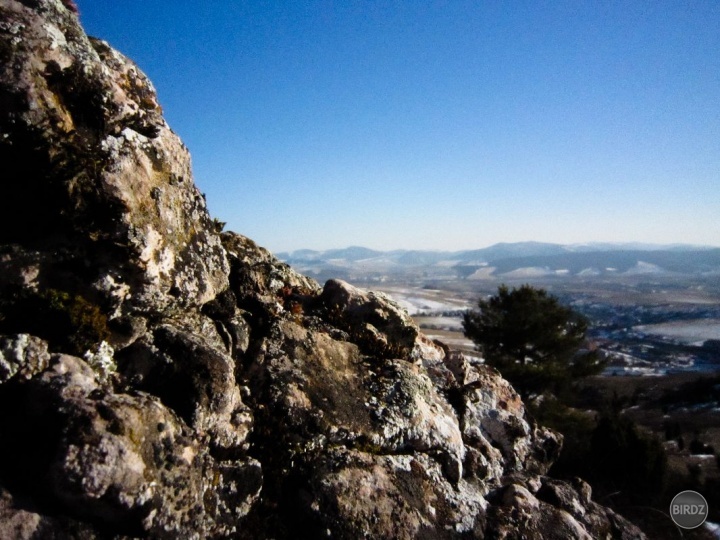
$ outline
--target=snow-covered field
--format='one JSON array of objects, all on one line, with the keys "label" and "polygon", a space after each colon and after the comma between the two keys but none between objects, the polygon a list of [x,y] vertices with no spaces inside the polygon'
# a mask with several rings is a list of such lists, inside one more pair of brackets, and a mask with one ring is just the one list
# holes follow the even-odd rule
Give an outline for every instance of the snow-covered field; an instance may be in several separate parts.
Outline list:
[{"label": "snow-covered field", "polygon": [[450,311],[464,310],[471,307],[468,301],[462,298],[454,297],[449,292],[437,290],[419,288],[399,287],[373,287],[373,289],[381,291],[387,295],[398,304],[407,310],[410,315],[414,315],[420,313],[439,313]]},{"label": "snow-covered field", "polygon": [[712,339],[720,340],[720,319],[697,319],[649,325],[634,326],[634,330],[647,334],[665,336],[687,342],[694,342]]},{"label": "snow-covered field", "polygon": [[422,332],[431,339],[436,339],[443,342],[452,348],[458,349],[465,352],[474,351],[474,345],[471,340],[464,337],[462,330],[462,320],[460,316],[455,317],[441,316],[442,313],[466,310],[472,307],[467,300],[447,291],[410,287],[395,287],[390,286],[375,288],[388,296],[399,305],[407,310],[421,328]]},{"label": "snow-covered field", "polygon": [[418,325],[431,329],[435,328],[440,329],[445,329],[449,331],[463,332],[462,318],[458,317],[430,316],[414,316],[413,318]]},{"label": "snow-covered field", "polygon": [[476,355],[478,354],[472,341],[464,337],[463,332],[454,331],[450,331],[439,329],[435,329],[421,328],[422,333],[430,339],[441,341],[450,347],[450,348],[462,351],[466,355]]}]

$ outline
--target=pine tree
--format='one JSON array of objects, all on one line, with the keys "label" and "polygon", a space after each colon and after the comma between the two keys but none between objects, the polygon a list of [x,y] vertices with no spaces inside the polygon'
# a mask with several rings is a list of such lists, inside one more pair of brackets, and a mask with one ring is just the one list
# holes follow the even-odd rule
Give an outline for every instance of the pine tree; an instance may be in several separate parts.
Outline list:
[{"label": "pine tree", "polygon": [[497,294],[486,300],[478,300],[478,309],[465,312],[463,324],[466,336],[474,342],[483,355],[487,364],[497,368],[516,388],[524,396],[549,390],[557,392],[572,379],[596,373],[603,368],[593,353],[577,354],[584,341],[588,325],[587,319],[572,309],[561,304],[557,298],[540,289],[527,285],[511,289],[502,284]]}]

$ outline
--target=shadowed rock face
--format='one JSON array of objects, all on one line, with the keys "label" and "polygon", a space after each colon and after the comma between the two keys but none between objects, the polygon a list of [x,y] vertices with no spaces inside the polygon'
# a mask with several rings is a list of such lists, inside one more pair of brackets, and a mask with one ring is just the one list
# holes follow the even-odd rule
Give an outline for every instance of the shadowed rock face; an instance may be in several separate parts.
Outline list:
[{"label": "shadowed rock face", "polygon": [[296,273],[242,235],[218,232],[191,177],[188,152],[164,122],[152,85],[130,60],[82,31],[71,3],[58,0],[0,0],[0,156],[5,169],[0,200],[0,465],[0,537],[5,538],[514,538],[641,538],[640,530],[592,500],[588,484],[561,482],[544,476],[561,447],[561,436],[534,424],[513,388],[496,373],[426,339],[403,310],[386,298],[332,279],[324,287]]}]

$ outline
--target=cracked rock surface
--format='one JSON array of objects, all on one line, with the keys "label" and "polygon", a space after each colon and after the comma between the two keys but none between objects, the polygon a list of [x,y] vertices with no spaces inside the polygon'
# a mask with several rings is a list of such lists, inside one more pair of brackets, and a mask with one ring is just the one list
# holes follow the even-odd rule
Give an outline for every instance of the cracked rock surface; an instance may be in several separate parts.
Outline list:
[{"label": "cracked rock surface", "polygon": [[517,393],[498,373],[425,338],[406,312],[386,297],[333,279],[323,286],[297,273],[243,235],[219,231],[191,177],[189,152],[164,121],[153,86],[136,65],[104,41],[86,36],[70,3],[57,0],[0,0],[0,157],[4,165],[0,221],[0,539],[209,538],[387,538],[644,538],[636,527],[593,500],[589,486],[581,480],[564,482],[545,476],[562,445],[561,436],[534,423]]}]

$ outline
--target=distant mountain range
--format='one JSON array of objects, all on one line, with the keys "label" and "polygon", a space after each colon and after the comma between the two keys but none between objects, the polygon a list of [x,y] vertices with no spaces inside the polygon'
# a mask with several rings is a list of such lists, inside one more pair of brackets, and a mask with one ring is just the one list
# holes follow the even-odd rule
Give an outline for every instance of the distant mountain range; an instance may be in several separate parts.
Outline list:
[{"label": "distant mountain range", "polygon": [[486,248],[451,252],[411,250],[379,251],[357,246],[323,251],[301,250],[276,254],[279,258],[302,272],[321,280],[333,277],[354,280],[371,280],[400,277],[438,279],[502,279],[507,280],[557,276],[561,277],[628,276],[648,274],[663,275],[720,275],[720,248],[676,244],[666,245],[597,243],[566,245],[535,242],[500,243]]}]

